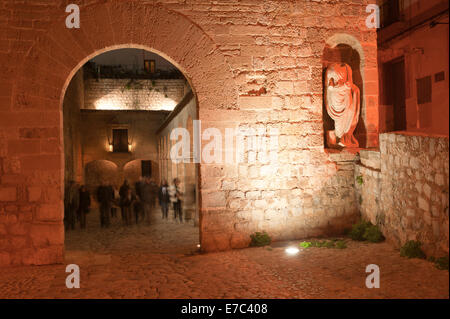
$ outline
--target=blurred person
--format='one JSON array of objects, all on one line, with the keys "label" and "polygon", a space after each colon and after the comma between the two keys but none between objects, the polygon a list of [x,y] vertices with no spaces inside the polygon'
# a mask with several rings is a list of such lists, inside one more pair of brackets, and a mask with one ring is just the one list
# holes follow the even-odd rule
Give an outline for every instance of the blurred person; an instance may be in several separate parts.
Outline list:
[{"label": "blurred person", "polygon": [[98,187],[97,192],[97,199],[100,205],[100,219],[101,227],[109,227],[110,223],[111,204],[113,199],[114,194],[113,193],[112,188],[108,186],[105,182],[101,182],[103,183]]},{"label": "blurred person", "polygon": [[119,190],[119,195],[120,199],[119,200],[119,204],[121,209],[121,213],[122,221],[125,222],[125,216],[123,207],[122,203],[130,188],[130,187],[129,183],[127,179],[125,179]]},{"label": "blurred person", "polygon": [[90,210],[91,201],[89,192],[83,184],[80,188],[79,201],[79,207],[78,211],[79,215],[80,226],[81,230],[86,228],[86,214],[88,214]]},{"label": "blurred person", "polygon": [[143,216],[147,224],[151,223],[150,222],[151,213],[152,207],[152,203],[154,199],[154,193],[153,186],[151,185],[150,178],[146,177],[144,180],[144,182],[141,186],[141,199],[143,210]]},{"label": "blurred person", "polygon": [[129,227],[132,223],[132,219],[133,205],[136,200],[136,196],[135,195],[132,191],[130,187],[129,189],[128,187],[127,192],[122,200],[122,204],[124,216],[124,224]]},{"label": "blurred person", "polygon": [[158,198],[159,198],[159,202],[162,212],[162,219],[168,219],[168,213],[170,201],[169,188],[167,181],[168,180],[163,180],[159,189]]},{"label": "blurred person", "polygon": [[174,219],[177,220],[177,217],[180,223],[184,222],[183,221],[182,212],[182,196],[183,194],[180,187],[180,181],[177,177],[173,179],[173,183],[169,188],[169,190],[170,200],[173,205],[174,213]]}]

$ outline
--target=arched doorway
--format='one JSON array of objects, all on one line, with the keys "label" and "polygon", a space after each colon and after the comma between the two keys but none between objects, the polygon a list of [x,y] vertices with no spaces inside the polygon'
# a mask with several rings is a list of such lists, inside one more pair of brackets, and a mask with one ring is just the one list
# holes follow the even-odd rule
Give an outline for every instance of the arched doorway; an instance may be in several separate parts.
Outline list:
[{"label": "arched doorway", "polygon": [[[202,121],[202,109],[207,110],[230,108],[236,108],[238,92],[230,67],[216,44],[200,27],[181,14],[169,10],[162,5],[144,4],[133,1],[113,1],[96,5],[80,6],[83,21],[80,29],[66,29],[64,23],[66,16],[62,9],[60,16],[55,17],[55,22],[35,42],[28,52],[13,82],[13,89],[12,105],[19,100],[33,106],[32,110],[24,111],[25,116],[32,116],[38,111],[41,121],[41,127],[59,129],[59,143],[52,151],[42,156],[42,162],[53,164],[48,169],[55,178],[39,181],[39,187],[58,188],[60,193],[59,202],[52,201],[52,213],[46,219],[41,221],[58,240],[54,240],[55,244],[47,248],[44,263],[60,262],[62,257],[64,231],[62,227],[63,221],[63,197],[64,163],[62,113],[62,105],[67,87],[79,68],[96,55],[114,49],[131,47],[145,49],[158,53],[178,67],[184,74],[195,91],[199,114],[198,118]],[[202,243],[202,218],[200,218],[200,239]],[[200,214],[203,209],[200,198]]]},{"label": "arched doorway", "polygon": [[[163,180],[169,181],[170,187],[174,187],[174,183],[159,166],[158,143],[162,129],[168,137],[167,129],[180,122],[185,126],[184,113],[190,114],[191,121],[198,115],[195,94],[183,74],[171,63],[153,52],[132,48],[122,48],[105,52],[91,59],[79,69],[68,86],[63,102],[63,119],[65,170],[64,218],[66,258],[90,247],[97,253],[106,252],[127,245],[137,251],[155,247],[154,238],[158,238],[158,246],[162,251],[171,252],[175,249],[187,253],[197,250],[199,242],[198,224],[195,220],[198,205],[193,189],[197,189],[197,174],[184,169],[184,164],[175,163],[169,157],[167,161],[173,166],[172,176],[181,180],[181,185],[177,185],[183,194],[180,214],[173,203],[165,196],[166,201],[160,202],[158,190]],[[126,188],[131,191],[128,204],[124,205]],[[79,200],[73,193],[74,188],[83,190]],[[90,208],[83,207],[83,203],[90,203]],[[168,194],[169,189],[164,188],[164,192]]]}]

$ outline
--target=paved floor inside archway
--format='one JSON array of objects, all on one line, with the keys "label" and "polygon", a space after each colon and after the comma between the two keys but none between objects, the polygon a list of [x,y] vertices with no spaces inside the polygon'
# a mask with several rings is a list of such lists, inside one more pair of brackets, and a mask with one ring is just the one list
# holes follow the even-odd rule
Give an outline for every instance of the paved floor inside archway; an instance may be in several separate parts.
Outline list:
[{"label": "paved floor inside archway", "polygon": [[[66,289],[65,284],[65,265],[29,266],[0,269],[0,298],[449,298],[449,280],[448,271],[438,270],[431,263],[424,260],[402,258],[388,243],[372,244],[349,241],[347,249],[308,248],[293,256],[286,256],[284,249],[288,243],[274,244],[272,248],[253,248],[206,254],[194,254],[199,235],[193,225],[177,224],[172,221],[162,222],[159,217],[159,212],[155,212],[154,222],[151,226],[141,225],[124,228],[118,220],[108,229],[100,229],[96,215],[91,215],[87,231],[76,230],[66,237],[66,264],[75,263],[81,267],[81,289]],[[379,264],[381,275],[381,289],[367,289],[365,285],[365,267],[369,264]]]}]

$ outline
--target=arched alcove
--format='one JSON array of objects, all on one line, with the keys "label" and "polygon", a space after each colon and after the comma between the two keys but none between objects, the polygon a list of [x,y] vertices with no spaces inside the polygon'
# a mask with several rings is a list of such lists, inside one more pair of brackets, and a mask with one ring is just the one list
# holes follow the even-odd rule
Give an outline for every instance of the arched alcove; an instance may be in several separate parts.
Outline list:
[{"label": "arched alcove", "polygon": [[153,161],[150,159],[136,159],[126,163],[123,168],[123,178],[126,179],[133,185],[138,181],[142,175],[142,162],[143,160],[150,161],[151,163],[152,171],[151,178],[156,182],[160,181],[159,180],[159,170],[160,168],[157,162]]},{"label": "arched alcove", "polygon": [[87,188],[91,194],[95,194],[95,192],[99,186],[103,183],[109,184],[116,185],[120,182],[119,175],[119,169],[117,165],[113,162],[106,160],[95,160],[86,164],[84,170],[84,182]]},{"label": "arched alcove", "polygon": [[[364,121],[365,101],[364,93],[365,93],[364,70],[365,62],[363,48],[357,39],[350,35],[346,34],[336,34],[327,40],[322,57],[322,67],[323,91],[326,88],[324,80],[327,67],[333,63],[345,63],[349,65],[352,70],[353,82],[360,90],[360,113],[357,126],[354,132],[354,136],[358,140],[360,147],[365,147],[367,143],[367,132]],[[324,98],[323,103],[323,124],[324,132],[334,129],[334,122],[327,113]],[[324,134],[324,145],[326,145],[326,134]],[[322,95],[325,96],[325,90]]]}]

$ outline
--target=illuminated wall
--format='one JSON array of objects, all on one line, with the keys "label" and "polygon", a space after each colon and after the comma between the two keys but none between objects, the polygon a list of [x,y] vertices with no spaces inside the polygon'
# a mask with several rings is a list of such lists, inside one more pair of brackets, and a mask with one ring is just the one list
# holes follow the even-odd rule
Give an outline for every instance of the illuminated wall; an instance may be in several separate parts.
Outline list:
[{"label": "illuminated wall", "polygon": [[[183,4],[169,0],[155,2],[115,0],[80,2],[81,30],[65,29],[64,22],[66,15],[64,1],[45,2],[45,6],[36,5],[44,1],[25,2],[18,6],[11,0],[3,0],[9,10],[0,10],[1,20],[6,29],[0,37],[4,44],[0,59],[4,66],[0,83],[0,172],[0,223],[6,230],[0,243],[0,264],[41,264],[61,262],[64,244],[62,194],[64,168],[63,163],[61,98],[69,81],[79,66],[101,53],[120,47],[138,47],[160,52],[178,67],[190,82],[195,93],[199,118],[204,128],[243,128],[247,127],[278,128],[280,133],[279,165],[207,163],[199,165],[201,248],[208,252],[248,246],[252,232],[266,230],[274,240],[292,239],[341,232],[358,216],[353,183],[353,163],[356,155],[349,153],[329,153],[323,146],[323,55],[325,47],[346,44],[359,51],[365,95],[361,113],[362,134],[367,134],[367,147],[377,147],[378,112],[365,112],[378,109],[376,97],[378,93],[376,30],[367,28],[365,23],[367,16],[366,5],[376,1],[273,1],[207,2],[194,0]],[[92,140],[99,155],[106,155],[104,135]],[[25,242],[22,246],[13,248],[9,241]],[[44,194],[49,189],[57,189],[53,194]],[[92,132],[104,130],[93,125]],[[13,232],[19,228],[24,230],[20,235]],[[29,135],[25,131],[38,132]]]},{"label": "illuminated wall", "polygon": [[86,91],[84,108],[88,109],[105,110],[150,110],[155,111],[162,110],[171,111],[182,98],[184,95],[187,85],[185,80],[152,80],[110,79],[90,79],[85,82]]}]

